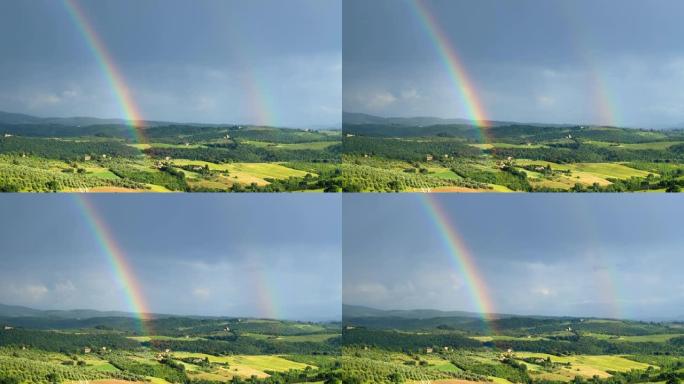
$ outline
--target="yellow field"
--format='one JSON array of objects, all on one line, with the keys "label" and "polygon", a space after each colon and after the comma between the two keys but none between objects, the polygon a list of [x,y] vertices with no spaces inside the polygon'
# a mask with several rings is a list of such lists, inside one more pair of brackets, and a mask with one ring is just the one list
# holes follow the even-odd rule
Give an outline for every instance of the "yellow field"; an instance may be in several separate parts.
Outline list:
[{"label": "yellow field", "polygon": [[638,177],[643,177],[648,176],[649,172],[632,168],[619,163],[585,163],[559,164],[545,161],[520,159],[514,162],[518,165],[528,165],[532,164],[545,166],[550,165],[552,169],[561,170],[572,170],[573,176],[577,173],[582,174],[588,174],[594,177],[603,178],[613,178],[626,179],[633,176]]},{"label": "yellow field", "polygon": [[258,147],[278,148],[296,150],[307,149],[318,150],[322,150],[333,145],[340,144],[340,141],[323,141],[317,142],[295,143],[287,144],[289,143],[276,143],[256,141],[242,141],[242,143],[252,145]]},{"label": "yellow field", "polygon": [[[556,356],[542,353],[522,352],[516,352],[515,357],[521,358],[534,357],[546,359],[548,356],[553,362],[564,363],[571,363],[570,367],[563,367],[556,373],[571,378],[575,376],[592,377],[595,375],[604,378],[612,376],[606,371],[620,371],[625,372],[634,369],[647,369],[649,365],[627,359],[621,356],[613,355],[587,355],[565,356]],[[530,367],[532,372],[535,367]],[[533,366],[531,363],[527,366]]]},{"label": "yellow field", "polygon": [[280,336],[275,337],[267,335],[262,334],[250,333],[242,333],[243,336],[251,337],[257,339],[271,339],[282,340],[290,342],[322,342],[326,341],[331,338],[338,336],[338,334],[324,334],[302,335]]},{"label": "yellow field", "polygon": [[269,184],[264,178],[283,179],[290,177],[304,177],[308,172],[297,170],[275,163],[235,163],[217,164],[203,161],[195,160],[178,159],[172,161],[172,164],[181,166],[186,165],[208,166],[212,170],[228,171],[230,175],[229,177],[230,181],[248,185],[254,183],[261,186]]},{"label": "yellow field", "polygon": [[[406,381],[406,383],[415,384],[483,384],[487,382],[480,382],[458,379],[440,379],[438,380],[422,380]],[[510,382],[504,379],[500,379],[504,382],[497,382],[503,384],[509,384]]]},{"label": "yellow field", "polygon": [[[179,358],[189,357],[208,358],[210,362],[225,363],[229,364],[229,368],[221,368],[211,375],[225,376],[229,378],[233,376],[249,377],[253,375],[263,378],[269,375],[264,371],[270,371],[283,372],[292,369],[296,369],[300,370],[305,368],[309,365],[291,361],[279,356],[271,355],[249,355],[215,356],[201,353],[175,352],[172,356]],[[193,370],[191,364],[185,364],[189,370]],[[199,377],[203,373],[197,373],[194,377]]]},{"label": "yellow field", "polygon": [[586,336],[594,337],[600,339],[609,339],[613,341],[646,342],[665,342],[675,337],[684,336],[681,334],[656,334],[652,335],[632,336],[620,336],[618,337],[610,335],[591,333],[587,333]]},{"label": "yellow field", "polygon": [[560,164],[536,160],[518,159],[515,164],[522,166],[527,165],[538,165],[545,166],[549,165],[553,170],[571,171],[571,175],[556,175],[551,180],[536,172],[524,170],[528,175],[530,182],[533,186],[563,189],[568,189],[573,187],[577,183],[585,185],[591,185],[595,183],[601,186],[612,184],[606,179],[610,178],[621,179],[627,179],[631,177],[646,177],[650,172],[634,169],[618,163],[586,163]]}]

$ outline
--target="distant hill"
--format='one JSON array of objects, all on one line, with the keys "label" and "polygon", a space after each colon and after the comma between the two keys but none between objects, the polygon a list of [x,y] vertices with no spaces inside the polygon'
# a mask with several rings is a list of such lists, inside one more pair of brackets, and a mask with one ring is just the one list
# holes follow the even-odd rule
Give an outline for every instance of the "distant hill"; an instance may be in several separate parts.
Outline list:
[{"label": "distant hill", "polygon": [[[444,125],[475,125],[474,121],[469,119],[457,118],[419,117],[382,117],[363,113],[343,112],[343,125],[389,125],[418,127],[422,127]],[[493,121],[487,121],[491,127],[514,125],[545,126],[546,127],[559,127],[570,126],[573,124],[567,124],[561,123],[557,124],[553,123],[536,123],[508,121]]]},{"label": "distant hill", "polygon": [[[76,126],[109,125],[124,125],[129,124],[131,122],[123,119],[109,118],[81,117],[38,117],[25,114],[5,112],[0,111],[0,124],[36,124],[53,125]],[[146,127],[169,125],[174,123],[159,121],[141,121],[142,125]]]},{"label": "distant hill", "polygon": [[472,124],[472,120],[455,118],[453,119],[447,119],[431,117],[381,117],[368,114],[360,113],[343,112],[343,124],[376,124],[391,125],[414,126],[444,125],[449,124]]},{"label": "distant hill", "polygon": [[[364,306],[343,304],[343,317],[346,318],[371,317],[396,317],[410,319],[425,319],[451,317],[463,317],[482,318],[481,314],[472,312],[462,311],[445,311],[430,309],[396,310],[383,310]],[[504,317],[509,315],[495,315],[498,317]]]},{"label": "distant hill", "polygon": [[[4,124],[11,125],[55,125],[73,127],[100,126],[101,125],[131,125],[131,121],[123,119],[113,118],[81,117],[39,117],[26,114],[8,112],[0,111],[0,125]],[[223,123],[174,122],[168,121],[143,120],[138,122],[142,127],[147,128],[162,126],[176,125],[199,126],[213,127],[229,125],[243,125],[250,126],[256,124],[243,123],[245,124],[238,124],[234,122]],[[341,126],[334,124],[321,124],[315,125],[296,127],[286,127],[278,126],[281,128],[295,128],[319,130],[340,130]]]},{"label": "distant hill", "polygon": [[[137,315],[129,312],[117,311],[101,311],[86,309],[62,310],[40,310],[22,306],[0,304],[0,317],[5,318],[31,317],[46,318],[71,319],[80,319],[106,317],[137,317]],[[154,317],[165,316],[169,315],[159,315],[155,314]]]}]

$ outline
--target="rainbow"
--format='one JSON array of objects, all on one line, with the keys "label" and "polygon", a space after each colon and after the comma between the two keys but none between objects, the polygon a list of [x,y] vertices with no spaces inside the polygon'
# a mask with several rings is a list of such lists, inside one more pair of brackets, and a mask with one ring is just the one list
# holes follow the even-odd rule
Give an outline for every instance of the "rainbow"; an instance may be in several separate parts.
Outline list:
[{"label": "rainbow", "polygon": [[593,92],[593,99],[597,109],[598,123],[603,126],[616,126],[619,124],[615,108],[612,99],[609,95],[609,89],[605,82],[596,69],[594,69],[591,74],[591,79],[590,79]]},{"label": "rainbow", "polygon": [[255,296],[255,302],[260,310],[258,316],[269,319],[279,319],[279,313],[273,293],[278,291],[272,287],[272,281],[275,281],[269,277],[266,271],[262,270],[266,264],[263,261],[258,264],[251,265],[252,273],[252,278],[255,288],[253,292]]},{"label": "rainbow", "polygon": [[136,315],[139,321],[140,330],[142,334],[150,334],[150,330],[148,326],[151,312],[146,303],[142,288],[140,286],[134,272],[127,259],[125,252],[119,247],[111,230],[104,219],[100,215],[95,206],[87,195],[74,193],[73,196],[83,218],[102,253],[106,258],[113,273],[114,277],[125,289],[126,299],[130,311]]},{"label": "rainbow", "polygon": [[476,92],[475,88],[467,73],[461,60],[438,22],[423,0],[409,0],[409,3],[412,7],[440,57],[442,63],[446,69],[451,81],[459,93],[460,97],[463,101],[467,112],[470,119],[474,121],[481,129],[484,140],[486,137],[486,129],[490,127],[489,121],[482,103]]},{"label": "rainbow", "polygon": [[476,307],[489,329],[491,334],[494,330],[493,323],[495,310],[493,302],[489,294],[486,282],[478,270],[476,265],[475,258],[467,247],[465,241],[460,235],[455,225],[439,202],[438,199],[427,193],[418,193],[420,200],[428,215],[435,227],[444,248],[449,253],[449,259],[454,269],[460,272],[464,279],[471,296],[471,300]]},{"label": "rainbow", "polygon": [[621,319],[625,318],[626,313],[622,305],[622,299],[619,274],[615,269],[614,264],[608,261],[594,250],[601,248],[601,229],[593,218],[597,214],[585,200],[579,199],[575,199],[574,203],[576,216],[575,221],[584,224],[579,226],[583,231],[583,242],[587,247],[584,256],[587,261],[594,267],[591,271],[595,282],[599,285],[600,289],[597,290],[596,295],[605,305],[610,317],[617,319]]},{"label": "rainbow", "polygon": [[243,80],[243,88],[246,92],[246,100],[248,104],[248,108],[252,116],[256,118],[254,124],[261,126],[276,126],[274,110],[272,103],[269,97],[267,97],[268,93],[264,91],[265,87],[258,81],[258,77],[249,67],[245,77]]},{"label": "rainbow", "polygon": [[620,121],[618,110],[616,103],[608,85],[605,80],[605,77],[599,69],[596,56],[591,48],[592,36],[588,34],[586,26],[580,21],[585,19],[577,14],[570,5],[570,2],[560,2],[564,12],[569,30],[569,34],[574,37],[571,41],[573,45],[573,50],[577,56],[590,70],[587,80],[591,97],[593,102],[595,121],[592,123],[607,126],[618,126]]},{"label": "rainbow", "polygon": [[145,139],[143,134],[142,125],[144,120],[134,100],[121,72],[117,67],[114,60],[109,53],[105,45],[87,18],[85,13],[81,8],[76,0],[63,0],[64,7],[78,30],[85,40],[89,49],[93,54],[106,78],[113,93],[119,104],[120,108],[129,124],[131,128],[133,137],[140,143],[144,143]]}]

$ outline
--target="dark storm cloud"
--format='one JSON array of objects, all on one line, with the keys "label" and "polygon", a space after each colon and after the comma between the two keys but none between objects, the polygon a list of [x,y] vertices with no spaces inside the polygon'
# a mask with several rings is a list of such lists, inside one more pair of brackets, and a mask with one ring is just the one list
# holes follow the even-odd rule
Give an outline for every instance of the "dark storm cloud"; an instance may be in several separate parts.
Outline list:
[{"label": "dark storm cloud", "polygon": [[[684,93],[680,91],[684,82],[684,52],[678,38],[684,30],[676,15],[684,9],[684,5],[676,1],[550,1],[528,0],[509,2],[486,0],[477,2],[435,0],[426,2],[458,53],[490,117],[501,120],[556,122],[599,122],[601,102],[607,102],[612,110],[613,124],[656,126],[684,123]],[[344,95],[343,100],[345,110],[391,115],[433,115],[447,117],[468,117],[431,42],[410,2],[349,0],[343,4]],[[602,88],[603,100],[596,100],[597,88]]]},{"label": "dark storm cloud", "polygon": [[[471,254],[489,291],[496,311],[505,313],[653,318],[682,316],[681,308],[684,303],[684,288],[677,273],[684,265],[680,255],[684,242],[676,218],[681,209],[679,199],[644,196],[586,196],[569,198],[561,196],[510,196],[438,196],[444,210],[451,217]],[[385,196],[343,196],[344,302],[388,308],[425,308],[476,310],[466,278],[443,246],[439,234],[419,198],[415,195]],[[377,204],[380,197],[385,204]]]},{"label": "dark storm cloud", "polygon": [[[189,199],[182,196],[158,197],[101,195],[89,197],[134,271],[152,311],[161,313],[265,316],[270,309],[283,318],[334,319],[340,314],[341,277],[340,199],[333,196],[240,196],[229,199],[221,196],[199,195]],[[86,308],[126,310],[126,288],[116,276],[74,197],[69,194],[36,199],[25,196],[8,196],[0,201],[3,218],[0,222],[0,241],[3,251],[3,267],[0,272],[0,302],[47,308]],[[264,294],[271,308],[264,308],[259,300]]]},{"label": "dark storm cloud", "polygon": [[[125,1],[80,1],[80,5],[123,75],[144,117],[148,119],[205,122],[253,122],[259,118],[244,101],[250,97],[248,83],[255,83],[273,116],[274,123],[285,125],[339,125],[341,88],[341,6],[338,0],[252,1]],[[85,40],[69,17],[62,1],[35,0],[3,2],[0,6],[0,45],[4,48],[0,63],[0,109],[43,115],[90,115],[123,117],[99,67]]]}]

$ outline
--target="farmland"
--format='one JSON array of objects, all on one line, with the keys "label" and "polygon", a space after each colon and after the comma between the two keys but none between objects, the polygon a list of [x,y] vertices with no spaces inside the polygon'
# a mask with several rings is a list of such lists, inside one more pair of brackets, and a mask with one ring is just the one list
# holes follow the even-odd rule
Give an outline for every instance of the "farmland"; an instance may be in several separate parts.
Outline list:
[{"label": "farmland", "polygon": [[345,305],[342,358],[344,381],[351,383],[478,383],[590,383],[594,384],[639,383],[679,383],[684,376],[684,334],[680,323],[658,323],[611,319],[553,318],[503,316],[487,322],[476,316],[435,315],[426,317],[424,312],[416,311],[415,315],[405,312],[399,317],[392,313],[367,315],[368,311]]},{"label": "farmland", "polygon": [[[260,192],[321,191],[334,192],[340,190],[340,131],[280,128],[259,126],[159,124],[136,128],[123,124],[98,124],[87,126],[25,124],[3,124],[0,120],[0,191],[9,192]],[[136,130],[142,133],[134,136]]]},{"label": "farmland", "polygon": [[339,382],[339,323],[309,323],[263,319],[214,318],[208,319],[169,317],[147,320],[142,331],[136,319],[107,317],[87,319],[22,318],[2,318],[3,327],[0,331],[0,379],[4,383],[65,383],[88,382],[106,384],[147,383],[161,384],[178,383],[198,384],[227,383],[276,383]]},{"label": "farmland", "polygon": [[441,123],[419,125],[376,117],[365,122],[354,114],[345,114],[343,129],[343,190],[353,192],[409,192],[414,191],[437,192],[640,192],[679,192],[684,184],[684,130],[658,130],[599,126],[522,124],[498,122],[485,129],[467,124]]}]

